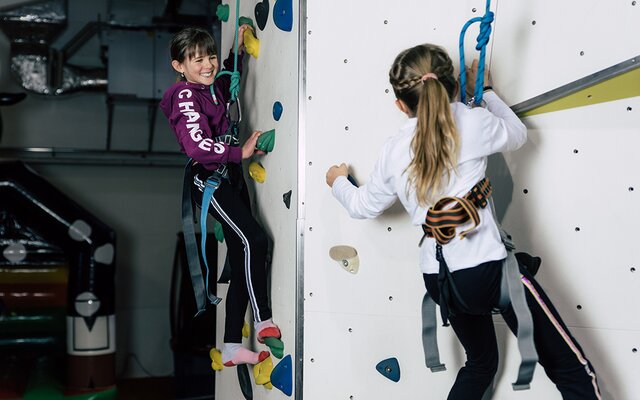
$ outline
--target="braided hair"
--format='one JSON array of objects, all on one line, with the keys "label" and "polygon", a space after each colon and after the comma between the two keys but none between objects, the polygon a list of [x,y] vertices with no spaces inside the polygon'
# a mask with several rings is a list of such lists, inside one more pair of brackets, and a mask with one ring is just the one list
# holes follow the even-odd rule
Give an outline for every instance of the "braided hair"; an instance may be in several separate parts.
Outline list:
[{"label": "braided hair", "polygon": [[460,142],[450,104],[454,99],[458,89],[452,62],[445,50],[438,46],[427,44],[423,44],[403,51],[396,58],[389,72],[389,79],[397,99],[405,103],[413,116],[417,117],[417,128],[411,144],[413,158],[408,167],[408,180],[407,193],[411,187],[415,188],[418,202],[421,206],[427,207],[435,203],[449,179],[451,171],[455,171]]}]

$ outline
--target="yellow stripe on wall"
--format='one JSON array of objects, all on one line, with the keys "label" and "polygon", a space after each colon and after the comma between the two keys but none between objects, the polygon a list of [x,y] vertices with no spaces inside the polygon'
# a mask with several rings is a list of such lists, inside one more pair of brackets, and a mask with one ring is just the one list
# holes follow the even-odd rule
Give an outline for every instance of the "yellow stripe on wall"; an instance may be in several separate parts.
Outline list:
[{"label": "yellow stripe on wall", "polygon": [[632,70],[566,96],[517,115],[523,117],[550,112],[585,106],[632,97],[640,96],[640,67]]}]

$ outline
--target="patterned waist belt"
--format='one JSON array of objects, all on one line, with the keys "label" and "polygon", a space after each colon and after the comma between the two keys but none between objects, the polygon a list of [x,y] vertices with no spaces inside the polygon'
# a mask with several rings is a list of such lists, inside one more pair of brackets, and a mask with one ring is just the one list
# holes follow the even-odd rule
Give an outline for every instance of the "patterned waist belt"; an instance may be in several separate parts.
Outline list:
[{"label": "patterned waist belt", "polygon": [[[455,236],[455,228],[472,220],[473,226],[459,234],[462,239],[470,232],[474,230],[480,223],[480,218],[478,213],[478,209],[486,207],[492,192],[492,187],[490,182],[487,178],[483,178],[463,197],[445,197],[441,199],[433,206],[428,209],[424,224],[422,226],[424,235],[420,243],[421,244],[425,237],[433,237],[441,245],[450,242]],[[447,207],[452,204],[453,206]]]}]

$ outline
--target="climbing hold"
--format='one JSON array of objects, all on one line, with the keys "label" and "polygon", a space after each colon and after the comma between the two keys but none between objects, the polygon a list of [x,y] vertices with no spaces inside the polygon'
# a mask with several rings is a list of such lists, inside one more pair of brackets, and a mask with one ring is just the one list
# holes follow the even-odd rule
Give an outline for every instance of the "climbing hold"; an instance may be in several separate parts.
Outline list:
[{"label": "climbing hold", "polygon": [[245,51],[256,59],[259,57],[260,51],[260,41],[255,36],[253,30],[245,30],[243,35],[244,39]]},{"label": "climbing hold", "polygon": [[292,29],[293,21],[293,7],[292,0],[276,0],[273,9],[273,17],[275,25],[280,29],[289,33]]},{"label": "climbing hold", "polygon": [[242,332],[242,336],[245,338],[249,338],[250,333],[250,329],[249,325],[245,320],[243,325]]},{"label": "climbing hold", "polygon": [[229,18],[229,5],[221,4],[219,4],[216,9],[216,15],[220,21],[225,22],[227,22]]},{"label": "climbing hold", "polygon": [[241,16],[238,20],[238,25],[241,26],[246,24],[247,25],[251,26],[251,28],[255,29],[253,22],[253,21],[251,18],[243,16]]},{"label": "climbing hold", "polygon": [[259,385],[262,385],[269,389],[273,387],[271,384],[270,377],[273,370],[273,362],[270,356],[265,359],[254,366],[253,372],[255,383]]},{"label": "climbing hold", "polygon": [[358,183],[357,182],[355,179],[352,175],[348,175],[347,178],[355,187],[359,187]]},{"label": "climbing hold", "polygon": [[292,190],[289,191],[283,194],[283,201],[288,209],[290,209],[290,203],[292,194]]},{"label": "climbing hold", "polygon": [[259,163],[254,161],[250,163],[249,168],[249,174],[251,178],[255,181],[259,183],[264,183],[266,179],[266,171],[262,165]]},{"label": "climbing hold", "polygon": [[216,349],[217,348],[212,348],[209,354],[212,361],[211,366],[214,371],[221,371],[224,367],[223,363],[222,362],[222,356],[220,350]]},{"label": "climbing hold", "polygon": [[283,111],[283,107],[281,103],[279,101],[275,101],[273,107],[273,116],[274,120],[279,121],[279,120],[281,117]]},{"label": "climbing hold", "polygon": [[269,0],[264,0],[256,4],[254,13],[257,24],[260,30],[264,30],[268,19],[269,11]]},{"label": "climbing hold", "polygon": [[331,248],[329,254],[331,258],[339,263],[342,268],[349,272],[353,274],[357,273],[359,269],[359,258],[356,249],[350,246],[339,245],[341,246],[335,246]]},{"label": "climbing hold", "polygon": [[286,396],[291,396],[292,392],[292,362],[291,355],[287,355],[282,361],[275,366],[271,374],[271,383],[277,388],[283,392]]},{"label": "climbing hold", "polygon": [[217,241],[221,243],[224,241],[224,235],[222,226],[220,222],[216,220],[214,220],[214,235]]},{"label": "climbing hold", "polygon": [[275,144],[275,129],[273,129],[262,133],[258,138],[256,148],[263,151],[267,153],[273,151]]},{"label": "climbing hold", "polygon": [[376,365],[376,370],[384,376],[392,381],[397,382],[400,380],[400,369],[398,361],[396,358],[390,358],[384,360],[380,362]]},{"label": "climbing hold", "polygon": [[281,339],[280,339],[273,337],[265,337],[264,339],[264,343],[269,347],[271,352],[276,358],[281,359],[282,359],[284,352],[284,344]]},{"label": "climbing hold", "polygon": [[236,366],[239,384],[241,389],[242,393],[246,400],[253,400],[253,395],[252,384],[249,373],[248,369],[247,364],[241,364]]}]

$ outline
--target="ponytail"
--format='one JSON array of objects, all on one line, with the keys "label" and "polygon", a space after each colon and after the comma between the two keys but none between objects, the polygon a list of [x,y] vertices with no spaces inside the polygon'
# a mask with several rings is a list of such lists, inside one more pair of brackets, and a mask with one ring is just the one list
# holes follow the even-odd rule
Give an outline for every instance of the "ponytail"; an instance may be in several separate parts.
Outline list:
[{"label": "ponytail", "polygon": [[417,127],[411,144],[413,157],[405,172],[408,172],[408,181],[407,192],[411,188],[415,189],[418,202],[422,207],[428,207],[437,201],[449,180],[451,171],[455,171],[457,164],[457,156],[460,144],[458,135],[450,104],[456,94],[457,86],[453,73],[452,62],[444,50],[439,47],[425,44],[406,50],[398,55],[390,71],[390,80],[397,98],[404,102],[417,119]]}]

